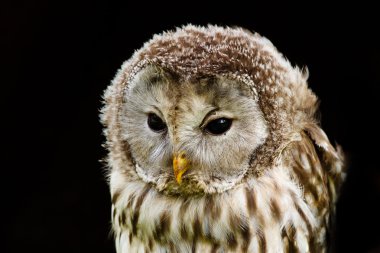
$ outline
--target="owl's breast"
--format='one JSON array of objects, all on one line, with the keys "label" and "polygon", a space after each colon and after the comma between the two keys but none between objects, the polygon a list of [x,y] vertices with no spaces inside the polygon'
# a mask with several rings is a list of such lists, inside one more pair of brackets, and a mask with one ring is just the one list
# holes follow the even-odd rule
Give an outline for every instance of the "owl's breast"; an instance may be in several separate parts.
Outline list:
[{"label": "owl's breast", "polygon": [[[286,252],[291,248],[297,249],[301,252],[308,252],[310,248],[319,249],[324,248],[325,224],[320,222],[303,198],[301,190],[290,178],[285,168],[277,167],[257,179],[253,179],[248,182],[228,191],[218,194],[212,194],[187,198],[164,195],[144,182],[140,181],[129,182],[118,186],[112,184],[118,180],[111,181],[113,191],[113,227],[115,232],[117,252],[160,252],[164,251],[169,252],[257,252],[261,249],[265,249],[269,252]],[[322,231],[319,235],[320,239],[315,238],[315,231]]]}]

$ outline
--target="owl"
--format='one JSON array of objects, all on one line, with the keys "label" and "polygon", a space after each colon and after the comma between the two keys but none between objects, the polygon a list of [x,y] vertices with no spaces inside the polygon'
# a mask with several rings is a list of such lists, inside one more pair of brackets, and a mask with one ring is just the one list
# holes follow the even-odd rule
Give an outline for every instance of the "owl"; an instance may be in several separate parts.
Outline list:
[{"label": "owl", "polygon": [[335,204],[340,188],[345,176],[343,155],[339,147],[334,148],[316,119],[318,100],[307,84],[308,71],[291,65],[267,38],[240,28],[212,26],[203,27],[189,25],[156,35],[124,63],[104,95],[104,106],[100,112],[106,138],[107,163],[112,201],[112,228],[118,253],[139,252],[328,252],[331,242],[330,237]]}]

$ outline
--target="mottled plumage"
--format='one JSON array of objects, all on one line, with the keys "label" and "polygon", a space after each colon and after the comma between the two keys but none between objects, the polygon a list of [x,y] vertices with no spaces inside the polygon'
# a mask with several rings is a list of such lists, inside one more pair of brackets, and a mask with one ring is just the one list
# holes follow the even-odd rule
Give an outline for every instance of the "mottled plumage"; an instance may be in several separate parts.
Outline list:
[{"label": "mottled plumage", "polygon": [[[101,116],[107,141],[109,174],[112,199],[112,219],[117,252],[326,252],[328,248],[328,236],[335,204],[344,175],[342,154],[332,146],[316,120],[317,98],[307,86],[307,72],[292,66],[267,39],[239,28],[224,28],[215,26],[199,27],[189,25],[175,31],[156,35],[124,63],[104,96],[104,106]],[[219,119],[218,124],[232,123],[223,134],[214,134],[207,130],[209,125]],[[189,165],[178,175],[173,161],[180,161],[182,155]]]}]

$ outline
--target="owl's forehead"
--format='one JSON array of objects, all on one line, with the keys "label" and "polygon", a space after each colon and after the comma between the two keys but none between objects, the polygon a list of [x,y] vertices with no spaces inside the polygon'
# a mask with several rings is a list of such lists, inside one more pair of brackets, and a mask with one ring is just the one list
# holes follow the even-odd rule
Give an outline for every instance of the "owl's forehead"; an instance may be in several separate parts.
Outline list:
[{"label": "owl's forehead", "polygon": [[242,82],[222,76],[205,76],[196,78],[189,80],[185,80],[173,73],[156,66],[147,66],[138,72],[129,85],[127,95],[131,100],[135,96],[141,96],[150,97],[159,102],[171,102],[171,104],[180,104],[192,106],[195,103],[202,103],[215,106],[221,105],[227,102],[235,99],[244,97],[248,99],[252,99],[252,92],[248,86]]}]

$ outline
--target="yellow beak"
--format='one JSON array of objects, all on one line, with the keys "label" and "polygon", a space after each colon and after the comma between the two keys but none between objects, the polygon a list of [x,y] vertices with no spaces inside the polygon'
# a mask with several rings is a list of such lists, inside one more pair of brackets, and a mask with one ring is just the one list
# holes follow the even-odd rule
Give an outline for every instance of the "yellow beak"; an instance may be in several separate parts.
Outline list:
[{"label": "yellow beak", "polygon": [[183,152],[181,152],[177,154],[174,154],[173,159],[173,168],[175,177],[178,184],[181,184],[182,180],[182,175],[189,169],[190,165],[189,161],[185,158],[185,153]]}]

